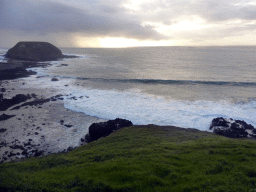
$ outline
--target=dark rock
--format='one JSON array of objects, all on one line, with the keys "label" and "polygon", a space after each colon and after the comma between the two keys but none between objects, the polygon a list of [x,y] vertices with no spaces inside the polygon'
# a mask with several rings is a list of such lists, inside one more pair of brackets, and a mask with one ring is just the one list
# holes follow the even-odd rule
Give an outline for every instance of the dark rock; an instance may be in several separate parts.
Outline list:
[{"label": "dark rock", "polygon": [[50,98],[52,100],[50,101],[57,100],[62,100],[63,99],[63,95],[59,94],[59,95],[54,96]]},{"label": "dark rock", "polygon": [[27,149],[23,150],[22,155],[23,155],[27,156],[28,154],[27,150],[25,150]]},{"label": "dark rock", "polygon": [[6,92],[6,89],[5,88],[1,88],[1,92]]},{"label": "dark rock", "polygon": [[3,121],[11,118],[15,116],[16,115],[10,115],[2,114],[0,117],[0,121]]},{"label": "dark rock", "polygon": [[210,126],[210,130],[213,130],[214,133],[220,135],[225,136],[231,138],[247,138],[245,137],[252,138],[256,138],[256,129],[250,124],[245,123],[247,122],[240,120],[236,120],[219,117],[213,119],[211,124]]},{"label": "dark rock", "polygon": [[56,66],[59,67],[68,66],[68,64],[61,64],[60,66]]},{"label": "dark rock", "polygon": [[110,120],[106,122],[94,123],[89,127],[89,134],[92,138],[94,140],[99,139],[97,138],[103,137],[108,135],[114,131],[119,129],[121,128],[128,127],[133,125],[131,121],[123,119],[118,118],[114,120]]},{"label": "dark rock", "polygon": [[66,125],[63,125],[69,128],[73,126],[73,125],[64,124]]},{"label": "dark rock", "polygon": [[44,78],[46,76],[38,76],[35,78]]},{"label": "dark rock", "polygon": [[1,128],[0,131],[0,133],[2,133],[6,131],[8,129]]},{"label": "dark rock", "polygon": [[43,155],[44,151],[40,151],[36,150],[32,152],[34,152],[34,157],[38,157],[42,155]]},{"label": "dark rock", "polygon": [[66,149],[61,150],[63,151],[59,151],[59,153],[65,153],[66,151]]},{"label": "dark rock", "polygon": [[45,42],[18,42],[13,48],[9,49],[5,56],[7,58],[9,58],[21,60],[40,61],[46,61],[57,60],[64,57],[60,49],[49,43]]},{"label": "dark rock", "polygon": [[4,99],[0,100],[0,111],[3,111],[9,108],[14,105],[19,104],[19,103],[27,101],[29,99],[31,99],[31,96],[29,95],[19,94],[15,96],[10,99]]},{"label": "dark rock", "polygon": [[67,152],[72,151],[74,148],[70,146],[69,148],[68,146]]},{"label": "dark rock", "polygon": [[73,100],[77,100],[76,97],[77,96],[74,96],[67,99]]},{"label": "dark rock", "polygon": [[18,106],[11,109],[12,110],[16,110],[20,109],[20,106]]},{"label": "dark rock", "polygon": [[31,142],[27,142],[29,143],[24,143],[24,145],[25,147],[31,145]]},{"label": "dark rock", "polygon": [[12,149],[19,149],[24,150],[25,148],[21,145],[14,145],[9,147]]},{"label": "dark rock", "polygon": [[27,77],[31,75],[35,75],[37,73],[35,72],[30,70],[26,70],[26,66],[23,66],[23,69],[22,67],[18,67],[14,68],[1,70],[0,68],[0,80],[10,80],[23,77]]},{"label": "dark rock", "polygon": [[27,102],[19,106],[13,108],[10,110],[15,110],[20,108],[20,107],[35,106],[41,105],[50,101],[52,100],[50,99],[36,99],[33,101]]},{"label": "dark rock", "polygon": [[56,78],[52,78],[51,81],[60,81]]},{"label": "dark rock", "polygon": [[7,156],[9,157],[16,156],[16,154],[12,152],[9,152],[11,153]]}]

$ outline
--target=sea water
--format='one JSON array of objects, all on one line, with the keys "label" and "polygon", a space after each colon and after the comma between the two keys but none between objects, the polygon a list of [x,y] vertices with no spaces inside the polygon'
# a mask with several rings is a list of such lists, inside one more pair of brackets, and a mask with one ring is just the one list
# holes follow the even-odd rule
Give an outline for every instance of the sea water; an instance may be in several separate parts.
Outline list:
[{"label": "sea water", "polygon": [[[30,77],[34,80],[29,80],[29,86],[46,89],[57,90],[64,95],[65,108],[106,119],[123,118],[130,120],[135,124],[147,124],[170,125],[188,128],[196,128],[202,130],[208,130],[212,119],[218,117],[241,119],[256,127],[256,74],[256,46],[238,46],[236,47],[150,47],[128,48],[79,48],[61,49],[64,54],[78,55],[78,58],[53,61],[51,68],[35,69],[42,78]],[[53,77],[59,78],[58,82],[49,81]],[[77,99],[69,99],[75,96]]]}]

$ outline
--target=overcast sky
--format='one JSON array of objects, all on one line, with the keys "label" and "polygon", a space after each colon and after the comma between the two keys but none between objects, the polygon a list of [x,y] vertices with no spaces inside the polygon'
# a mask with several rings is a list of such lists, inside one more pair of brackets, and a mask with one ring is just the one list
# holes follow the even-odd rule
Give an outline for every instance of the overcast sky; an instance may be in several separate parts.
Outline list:
[{"label": "overcast sky", "polygon": [[169,0],[35,0],[0,0],[0,47],[12,47],[19,41],[46,41],[60,47],[115,47],[138,46],[198,46],[221,45],[256,45],[256,0]]}]

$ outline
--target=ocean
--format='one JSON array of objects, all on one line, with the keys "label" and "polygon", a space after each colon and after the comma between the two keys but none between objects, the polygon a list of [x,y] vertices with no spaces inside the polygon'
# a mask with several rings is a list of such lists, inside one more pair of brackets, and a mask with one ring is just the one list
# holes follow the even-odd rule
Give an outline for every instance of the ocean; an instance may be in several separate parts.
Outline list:
[{"label": "ocean", "polygon": [[[147,124],[170,125],[187,128],[195,128],[200,130],[209,131],[209,127],[213,118],[220,117],[244,120],[256,127],[256,46],[229,46],[227,47],[148,47],[126,48],[61,48],[63,54],[77,55],[79,58],[66,59],[51,62],[52,66],[45,68],[35,68],[37,75],[26,78],[26,86],[38,88],[64,95],[64,105],[68,109],[105,119],[125,118],[136,124]],[[0,55],[4,54],[8,49],[0,49]],[[54,77],[59,78],[55,83],[50,79]],[[0,56],[0,60],[4,60],[3,56]]]}]

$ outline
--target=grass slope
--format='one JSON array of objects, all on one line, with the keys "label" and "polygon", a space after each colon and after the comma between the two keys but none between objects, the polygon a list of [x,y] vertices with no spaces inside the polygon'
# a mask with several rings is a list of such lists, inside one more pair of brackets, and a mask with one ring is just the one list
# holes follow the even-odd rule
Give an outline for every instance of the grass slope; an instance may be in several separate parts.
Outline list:
[{"label": "grass slope", "polygon": [[146,126],[135,126],[119,130],[107,137],[91,143],[67,153],[55,154],[38,158],[31,158],[21,162],[15,162],[0,164],[0,191],[148,191],[219,191],[231,192],[238,191],[256,191],[256,142],[248,140],[238,140],[226,138],[205,132],[201,132],[193,129],[184,129],[173,127],[163,127],[152,125]]}]

